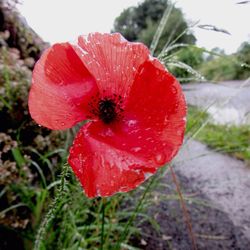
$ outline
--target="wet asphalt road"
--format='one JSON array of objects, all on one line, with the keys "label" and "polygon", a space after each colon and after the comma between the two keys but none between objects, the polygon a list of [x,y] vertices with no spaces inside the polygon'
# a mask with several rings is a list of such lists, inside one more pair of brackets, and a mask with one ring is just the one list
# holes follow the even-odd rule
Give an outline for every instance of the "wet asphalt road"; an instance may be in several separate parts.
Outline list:
[{"label": "wet asphalt road", "polygon": [[209,199],[211,204],[227,214],[234,224],[235,226],[239,227],[248,239],[250,239],[250,167],[245,166],[243,162],[226,155],[212,151],[205,145],[195,140],[191,140],[186,144],[185,144],[175,160],[175,169],[182,175],[193,181],[192,182],[193,188],[202,193]]},{"label": "wet asphalt road", "polygon": [[[184,146],[175,160],[175,168],[182,175],[192,180],[193,186],[203,193],[210,199],[211,203],[223,211],[227,213],[232,222],[243,231],[246,237],[250,240],[250,168],[241,161],[220,153],[216,153],[203,144],[194,140],[190,140]],[[209,111],[215,123],[226,124],[224,123],[241,124],[250,124],[250,82],[236,81],[232,82],[226,82],[218,84],[209,83],[191,84],[184,85],[183,87],[188,104],[194,105],[205,109],[210,106]]]}]

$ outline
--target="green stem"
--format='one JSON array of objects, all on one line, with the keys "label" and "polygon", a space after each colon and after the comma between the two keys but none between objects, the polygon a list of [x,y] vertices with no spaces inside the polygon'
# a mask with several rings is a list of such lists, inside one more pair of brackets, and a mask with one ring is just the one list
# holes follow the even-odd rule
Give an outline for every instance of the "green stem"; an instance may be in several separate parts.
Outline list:
[{"label": "green stem", "polygon": [[137,204],[136,208],[135,208],[133,213],[126,224],[122,234],[116,245],[114,249],[117,250],[121,249],[120,248],[121,243],[124,241],[127,236],[129,229],[129,228],[136,217],[141,207],[141,205],[145,198],[147,194],[150,189],[156,178],[156,175],[154,175],[151,179],[145,190],[138,203]]},{"label": "green stem", "polygon": [[103,250],[104,240],[104,233],[105,217],[105,198],[102,198],[102,218],[101,233],[101,241],[100,250]]}]

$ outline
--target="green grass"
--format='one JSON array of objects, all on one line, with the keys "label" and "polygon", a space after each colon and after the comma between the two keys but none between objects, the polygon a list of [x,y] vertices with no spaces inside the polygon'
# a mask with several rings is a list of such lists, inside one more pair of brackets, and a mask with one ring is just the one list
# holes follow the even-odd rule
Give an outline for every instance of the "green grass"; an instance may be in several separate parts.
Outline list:
[{"label": "green grass", "polygon": [[[231,125],[216,125],[209,122],[200,131],[195,137],[197,139],[202,142],[206,144],[210,147],[218,151],[230,154],[232,156],[242,160],[246,161],[249,166],[250,164],[250,127],[246,125],[237,126]],[[191,106],[188,109],[188,114],[187,133],[189,134],[193,131],[200,127],[209,117],[206,111],[202,111],[195,107]]]}]

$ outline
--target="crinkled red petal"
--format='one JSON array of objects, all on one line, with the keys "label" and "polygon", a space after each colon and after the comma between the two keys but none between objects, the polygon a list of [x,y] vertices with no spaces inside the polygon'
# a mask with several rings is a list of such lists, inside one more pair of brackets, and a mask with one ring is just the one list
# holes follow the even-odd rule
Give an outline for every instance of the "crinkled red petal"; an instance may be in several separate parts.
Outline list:
[{"label": "crinkled red petal", "polygon": [[186,104],[180,87],[178,83],[163,67],[157,60],[145,62],[140,69],[133,85],[126,105],[123,119],[108,125],[103,124],[101,121],[91,123],[84,126],[78,134],[70,151],[69,162],[80,181],[88,197],[105,196],[110,196],[117,192],[125,192],[133,189],[144,181],[148,176],[152,174],[160,167],[171,160],[177,152],[183,140],[185,126]]},{"label": "crinkled red petal", "polygon": [[[141,67],[133,85],[125,108],[125,112],[124,116],[129,117],[141,123],[146,129],[154,131],[155,135],[158,140],[164,147],[157,152],[166,155],[165,162],[169,162],[176,154],[182,144],[184,136],[186,120],[186,104],[183,92],[179,83],[170,73],[166,71],[163,65],[155,58],[144,63]],[[152,148],[154,147],[154,143],[152,142]]]},{"label": "crinkled red petal", "polygon": [[[126,133],[120,123],[113,126],[108,126],[99,121],[97,122],[90,123],[82,127],[75,139],[70,151],[70,155],[68,160],[76,175],[79,179],[87,196],[89,197],[106,196],[110,196],[118,192],[126,192],[135,188],[140,184],[151,174],[155,172],[156,164],[152,164],[146,159],[138,154],[138,150],[135,143],[135,139],[140,132],[131,136],[126,134]],[[134,147],[128,147],[129,144],[133,144],[134,141]]]},{"label": "crinkled red petal", "polygon": [[87,105],[91,97],[95,96],[98,92],[97,86],[93,77],[86,68],[75,51],[69,43],[61,43],[53,46],[47,50],[36,64],[33,73],[32,80],[32,84],[29,96],[29,110],[32,117],[37,123],[51,129],[63,129],[70,128],[78,122],[84,120],[89,113],[89,109]]},{"label": "crinkled red petal", "polygon": [[124,98],[126,98],[136,75],[141,64],[147,60],[149,56],[149,51],[142,43],[132,43],[127,41],[119,33],[109,34],[92,33],[87,36],[80,36],[78,39],[78,44],[73,46],[81,58],[87,68],[95,78],[101,94],[105,96],[114,95],[120,95]]}]

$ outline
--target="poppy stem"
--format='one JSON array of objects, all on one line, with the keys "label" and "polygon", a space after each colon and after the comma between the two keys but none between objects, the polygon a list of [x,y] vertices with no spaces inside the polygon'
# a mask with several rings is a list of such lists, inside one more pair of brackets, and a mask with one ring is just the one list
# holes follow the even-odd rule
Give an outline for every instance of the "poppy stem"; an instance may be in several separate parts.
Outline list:
[{"label": "poppy stem", "polygon": [[101,241],[100,250],[103,250],[104,240],[104,233],[105,217],[105,210],[106,198],[102,198],[102,217],[101,232]]}]

